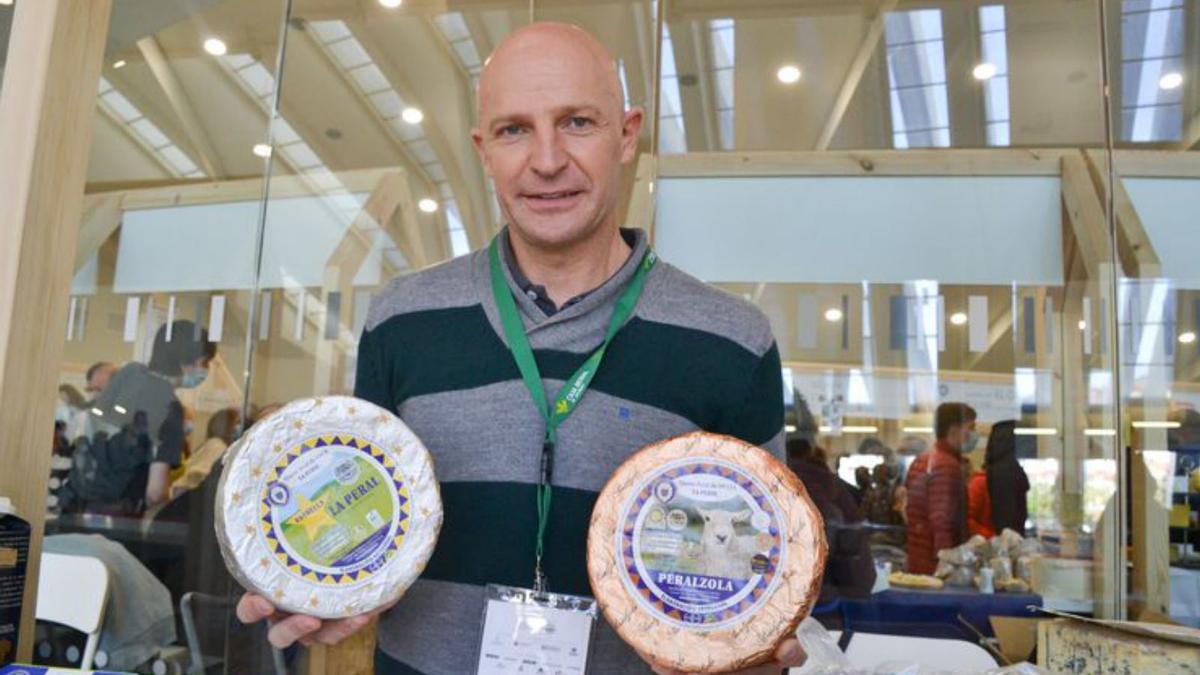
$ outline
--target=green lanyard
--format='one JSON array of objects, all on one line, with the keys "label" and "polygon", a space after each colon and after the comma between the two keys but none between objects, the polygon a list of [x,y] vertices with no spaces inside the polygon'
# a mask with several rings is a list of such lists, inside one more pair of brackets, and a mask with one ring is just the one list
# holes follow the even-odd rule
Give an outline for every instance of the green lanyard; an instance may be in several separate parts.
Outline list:
[{"label": "green lanyard", "polygon": [[616,301],[603,342],[564,383],[552,408],[548,405],[540,374],[517,307],[504,275],[499,250],[499,237],[506,235],[502,233],[491,241],[489,249],[489,263],[492,289],[508,345],[525,384],[545,422],[545,431],[537,496],[538,524],[535,555],[535,591],[545,591],[545,579],[541,567],[545,534],[551,505],[553,462],[558,427],[573,411],[587,389],[598,368],[611,341],[632,314],[642,291],[647,274],[657,261],[657,257],[651,250],[647,250],[633,277]]}]

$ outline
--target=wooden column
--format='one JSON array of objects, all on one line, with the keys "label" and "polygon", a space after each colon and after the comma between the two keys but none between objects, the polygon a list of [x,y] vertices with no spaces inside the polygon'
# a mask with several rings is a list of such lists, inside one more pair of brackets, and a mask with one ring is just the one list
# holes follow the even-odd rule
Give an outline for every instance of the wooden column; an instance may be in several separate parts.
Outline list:
[{"label": "wooden column", "polygon": [[0,493],[11,496],[20,516],[31,522],[34,532],[24,596],[18,660],[27,661],[32,654],[35,599],[48,480],[55,394],[62,353],[69,283],[72,274],[100,70],[112,0],[39,0],[16,5],[0,101],[0,262],[0,467]]}]

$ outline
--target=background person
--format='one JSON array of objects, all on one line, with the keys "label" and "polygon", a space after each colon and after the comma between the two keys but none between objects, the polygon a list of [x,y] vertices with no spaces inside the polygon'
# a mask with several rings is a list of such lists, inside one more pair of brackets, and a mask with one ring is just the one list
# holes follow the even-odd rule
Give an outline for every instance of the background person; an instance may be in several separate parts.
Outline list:
[{"label": "background person", "polygon": [[132,361],[113,373],[93,402],[88,434],[77,440],[74,462],[68,482],[73,509],[124,515],[140,515],[146,507],[160,504],[168,499],[169,469],[180,464],[185,443],[184,410],[175,395],[175,388],[197,387],[206,377],[208,364],[216,352],[216,345],[208,341],[207,332],[189,321],[176,321],[171,327],[172,340],[166,338],[168,326],[164,325],[157,331],[148,365]]},{"label": "background person", "polygon": [[931,575],[936,569],[936,551],[957,546],[966,540],[966,500],[962,458],[962,449],[974,433],[976,415],[974,409],[963,403],[950,402],[939,405],[935,413],[935,433],[937,439],[933,448],[924,452],[914,460],[907,474],[907,558],[908,572]]},{"label": "background person", "polygon": [[988,440],[985,456],[986,485],[990,511],[990,520],[994,533],[999,534],[1005,529],[1011,529],[1024,536],[1027,517],[1027,496],[1030,489],[1030,482],[1016,455],[1015,421],[1007,420],[993,424]]}]

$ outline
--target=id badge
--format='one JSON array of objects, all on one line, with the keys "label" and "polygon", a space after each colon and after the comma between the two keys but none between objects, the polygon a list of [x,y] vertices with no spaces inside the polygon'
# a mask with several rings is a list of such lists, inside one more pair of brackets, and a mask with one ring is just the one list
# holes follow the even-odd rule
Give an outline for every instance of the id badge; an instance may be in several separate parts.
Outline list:
[{"label": "id badge", "polygon": [[581,675],[585,673],[591,637],[597,614],[595,602],[593,598],[551,593],[539,593],[533,590],[492,584],[487,587],[476,673],[482,675],[538,674],[543,675]]}]

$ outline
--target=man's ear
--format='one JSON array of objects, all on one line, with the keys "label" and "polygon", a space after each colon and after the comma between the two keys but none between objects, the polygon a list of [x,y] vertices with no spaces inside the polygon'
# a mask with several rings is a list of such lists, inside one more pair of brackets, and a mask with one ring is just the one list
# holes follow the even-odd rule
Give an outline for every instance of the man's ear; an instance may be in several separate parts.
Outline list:
[{"label": "man's ear", "polygon": [[638,140],[644,123],[645,115],[643,108],[635,106],[624,113],[622,125],[622,147],[621,160],[624,165],[632,162],[636,156]]},{"label": "man's ear", "polygon": [[490,177],[492,173],[489,160],[484,148],[483,131],[478,128],[474,128],[470,131],[473,146],[479,157],[486,174]]}]

